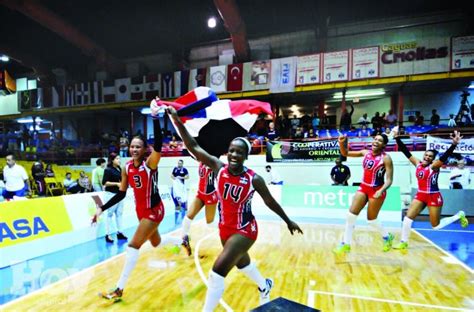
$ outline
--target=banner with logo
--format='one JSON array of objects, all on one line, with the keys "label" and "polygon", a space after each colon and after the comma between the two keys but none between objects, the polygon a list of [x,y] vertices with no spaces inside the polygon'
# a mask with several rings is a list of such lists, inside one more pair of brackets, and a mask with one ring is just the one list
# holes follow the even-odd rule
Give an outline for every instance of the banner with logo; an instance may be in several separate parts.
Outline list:
[{"label": "banner with logo", "polygon": [[381,44],[380,49],[380,77],[384,77],[408,75],[428,73],[449,72],[449,56],[450,38],[429,38],[431,39],[417,41]]},{"label": "banner with logo", "polygon": [[297,59],[297,65],[296,84],[298,85],[317,84],[321,82],[320,75],[320,66],[321,54],[312,54],[311,55],[299,56]]},{"label": "banner with logo", "polygon": [[[436,150],[441,154],[447,151],[447,150],[452,144],[452,139],[445,139],[432,136],[427,136],[426,151],[431,149]],[[464,154],[474,154],[474,138],[469,138],[465,139],[463,138],[460,143],[456,146],[455,153]]]},{"label": "banner with logo", "polygon": [[270,93],[276,93],[293,92],[295,87],[296,58],[297,57],[288,57],[286,58],[275,59],[271,60],[271,78]]},{"label": "banner with logo", "polygon": [[210,67],[210,88],[216,92],[217,93],[226,92],[227,90],[226,86],[227,80],[227,65],[222,65],[220,66]]},{"label": "banner with logo", "polygon": [[351,49],[352,69],[351,71],[353,80],[361,79],[374,78],[379,76],[379,47],[367,47],[369,48]]},{"label": "banner with logo", "polygon": [[465,37],[456,37],[452,38],[452,48],[451,65],[451,69],[454,70],[470,69],[474,68],[474,36],[469,36]]},{"label": "banner with logo", "polygon": [[323,83],[342,81],[348,81],[349,72],[349,51],[347,50],[345,51],[337,51],[335,52],[323,53],[323,59],[322,63],[323,71]]},{"label": "banner with logo", "polygon": [[268,141],[266,148],[266,158],[267,162],[288,162],[311,161],[332,161],[340,157],[339,145],[337,140],[319,140],[317,141],[303,141],[299,142],[293,141]]},{"label": "banner with logo", "polygon": [[243,70],[243,91],[256,90],[269,89],[270,83],[271,67],[271,63],[270,59],[265,61],[257,61],[244,63]]}]

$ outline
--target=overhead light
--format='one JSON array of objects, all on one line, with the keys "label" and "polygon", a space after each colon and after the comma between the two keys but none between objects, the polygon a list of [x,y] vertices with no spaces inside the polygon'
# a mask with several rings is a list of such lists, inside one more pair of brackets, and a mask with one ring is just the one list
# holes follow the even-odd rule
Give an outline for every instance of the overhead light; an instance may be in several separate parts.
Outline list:
[{"label": "overhead light", "polygon": [[[33,123],[33,118],[29,117],[25,118],[22,118],[15,120],[19,123],[25,124],[29,123]],[[43,120],[41,118],[37,117],[36,119],[35,117],[35,122],[37,123],[41,123]]]},{"label": "overhead light", "polygon": [[209,18],[207,23],[209,28],[215,28],[217,23],[217,22],[215,17],[211,17]]},{"label": "overhead light", "polygon": [[[347,91],[345,97],[346,99],[351,98],[357,98],[377,96],[385,95],[386,92],[382,89],[373,89],[371,90],[355,90]],[[333,99],[341,99],[343,98],[343,94],[342,92],[338,92],[334,94]]]},{"label": "overhead light", "polygon": [[1,55],[0,57],[0,61],[5,62],[9,62],[10,59],[9,58],[7,55]]},{"label": "overhead light", "polygon": [[474,89],[474,81],[472,81],[469,86],[468,89]]},{"label": "overhead light", "polygon": [[148,115],[152,114],[151,113],[151,109],[148,107],[143,108],[141,110],[141,114]]}]

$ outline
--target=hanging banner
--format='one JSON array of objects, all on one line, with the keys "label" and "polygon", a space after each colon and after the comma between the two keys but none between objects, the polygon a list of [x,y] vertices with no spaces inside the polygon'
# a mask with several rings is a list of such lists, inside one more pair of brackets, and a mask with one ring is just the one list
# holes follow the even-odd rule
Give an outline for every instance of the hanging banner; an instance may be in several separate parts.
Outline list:
[{"label": "hanging banner", "polygon": [[269,89],[270,84],[271,64],[271,60],[265,61],[257,61],[244,63],[243,84],[243,91],[256,90]]},{"label": "hanging banner", "polygon": [[297,79],[296,83],[298,85],[317,84],[321,82],[320,77],[320,66],[321,54],[313,54],[311,55],[299,56],[297,59],[297,73],[296,75]]},{"label": "hanging banner", "polygon": [[325,53],[323,55],[323,82],[325,83],[329,82],[344,81],[348,81],[349,61],[349,51],[340,51]]},{"label": "hanging banner", "polygon": [[293,92],[295,87],[296,57],[289,57],[285,58],[275,59],[271,60],[271,76],[270,93],[278,93]]},{"label": "hanging banner", "polygon": [[469,69],[474,68],[474,36],[469,36],[465,37],[458,37],[452,38],[452,46],[451,67],[452,70],[456,70]]},{"label": "hanging banner", "polygon": [[378,63],[379,55],[379,47],[367,47],[369,48],[352,49],[351,54],[352,62],[352,69],[351,71],[353,80],[361,79],[374,78],[379,76],[379,61]]},{"label": "hanging banner", "polygon": [[[427,136],[426,146],[426,150],[435,150],[442,154],[448,150],[452,143],[452,139],[444,139],[432,136]],[[470,138],[466,139],[462,139],[460,143],[456,147],[454,153],[465,154],[474,154],[474,138]]]},{"label": "hanging banner", "polygon": [[340,152],[338,142],[337,140],[319,140],[317,141],[303,141],[299,142],[291,141],[268,141],[266,148],[266,158],[267,162],[288,162],[311,161],[333,161],[340,157]]}]

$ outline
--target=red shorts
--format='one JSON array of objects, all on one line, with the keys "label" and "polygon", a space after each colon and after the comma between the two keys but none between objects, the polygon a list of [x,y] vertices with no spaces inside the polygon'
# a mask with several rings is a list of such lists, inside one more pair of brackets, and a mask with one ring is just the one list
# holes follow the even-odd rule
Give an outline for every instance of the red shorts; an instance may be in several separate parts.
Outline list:
[{"label": "red shorts", "polygon": [[[364,184],[360,184],[358,191],[363,193],[366,194],[369,199],[374,197],[375,192],[377,192],[381,187],[382,189],[382,186],[372,187]],[[386,191],[384,191],[381,196],[380,198],[383,200],[385,199],[386,195]]]},{"label": "red shorts", "polygon": [[443,206],[443,200],[442,196],[440,192],[432,193],[417,192],[414,198],[424,203],[428,206],[436,207],[440,207]]},{"label": "red shorts", "polygon": [[237,229],[228,227],[219,223],[219,232],[221,240],[226,241],[233,235],[235,234],[239,234],[248,238],[255,241],[257,239],[258,233],[258,228],[257,223],[255,219],[253,219],[247,226],[241,229]]},{"label": "red shorts", "polygon": [[161,223],[164,217],[165,212],[163,202],[161,201],[158,205],[149,209],[145,208],[141,208],[141,209],[137,207],[136,211],[138,219],[140,220],[144,218],[152,221],[156,223]]},{"label": "red shorts", "polygon": [[204,204],[205,205],[210,205],[217,204],[218,200],[217,197],[216,192],[215,192],[208,194],[202,193],[198,191],[196,197],[200,199]]}]

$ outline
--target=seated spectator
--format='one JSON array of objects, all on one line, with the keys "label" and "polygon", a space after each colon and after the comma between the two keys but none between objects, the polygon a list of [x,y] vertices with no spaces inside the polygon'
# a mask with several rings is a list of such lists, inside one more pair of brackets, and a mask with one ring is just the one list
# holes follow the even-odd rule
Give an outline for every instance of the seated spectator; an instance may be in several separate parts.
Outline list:
[{"label": "seated spectator", "polygon": [[368,116],[367,113],[364,113],[363,116],[362,116],[359,118],[357,123],[358,123],[361,127],[366,126],[371,122],[368,120]]},{"label": "seated spectator", "polygon": [[304,133],[304,137],[307,138],[318,138],[318,134],[314,132],[313,128],[310,128],[309,130]]},{"label": "seated spectator", "polygon": [[399,136],[403,135],[407,135],[406,130],[404,126],[400,126],[398,130],[398,134]]},{"label": "seated spectator", "polygon": [[45,172],[46,177],[55,177],[55,174],[52,168],[52,165],[51,164],[47,164],[45,171]]},{"label": "seated spectator", "polygon": [[40,159],[33,164],[33,165],[31,169],[32,176],[36,185],[37,191],[38,191],[38,195],[46,195],[46,188],[45,181],[46,173],[44,169],[43,163]]},{"label": "seated spectator", "polygon": [[266,141],[271,140],[279,140],[280,138],[279,133],[275,128],[275,124],[272,122],[269,123],[269,128],[267,131],[265,138]]},{"label": "seated spectator", "polygon": [[78,191],[78,185],[77,181],[73,180],[72,179],[72,174],[69,172],[67,172],[64,180],[63,181],[63,185],[66,189],[67,192],[73,193],[77,193]]},{"label": "seated spectator", "polygon": [[89,178],[83,170],[82,172],[81,170],[79,179],[77,181],[80,188],[79,192],[81,193],[90,192],[92,191],[92,186],[90,182]]},{"label": "seated spectator", "polygon": [[447,125],[449,126],[447,127],[455,127],[457,126],[456,122],[454,118],[454,114],[450,114],[450,116],[449,114],[450,118]]},{"label": "seated spectator", "polygon": [[366,125],[362,125],[362,128],[359,130],[358,135],[360,137],[369,137],[371,133],[370,132],[367,128],[367,126]]},{"label": "seated spectator", "polygon": [[415,113],[415,117],[414,124],[416,126],[423,126],[424,124],[424,117],[422,116],[420,111],[416,111]]},{"label": "seated spectator", "polygon": [[391,127],[395,126],[397,121],[397,115],[392,111],[394,110],[390,109],[387,116],[385,118],[386,124]]},{"label": "seated spectator", "polygon": [[319,116],[318,118],[317,114],[313,114],[312,122],[311,120],[313,132],[315,132],[319,129],[320,121]]},{"label": "seated spectator", "polygon": [[357,137],[359,135],[359,131],[353,126],[352,125],[350,131],[347,132],[347,136],[350,137]]},{"label": "seated spectator", "polygon": [[437,113],[437,110],[435,109],[432,110],[432,115],[430,121],[430,125],[437,126],[438,126],[440,121],[440,117]]},{"label": "seated spectator", "polygon": [[176,137],[177,136],[173,135],[170,142],[169,143],[169,148],[174,149],[178,148],[179,144],[177,140],[176,141]]},{"label": "seated spectator", "polygon": [[303,138],[303,129],[301,127],[297,127],[294,134],[294,138]]},{"label": "seated spectator", "polygon": [[379,126],[375,128],[374,129],[371,135],[373,137],[377,135],[379,135],[383,134],[382,128]]},{"label": "seated spectator", "polygon": [[470,112],[466,110],[463,110],[462,113],[460,124],[460,126],[467,126],[471,125],[472,122]]},{"label": "seated spectator", "polygon": [[376,112],[374,116],[372,117],[371,122],[374,129],[379,128],[381,128],[383,124],[383,118],[381,117],[379,112]]}]

